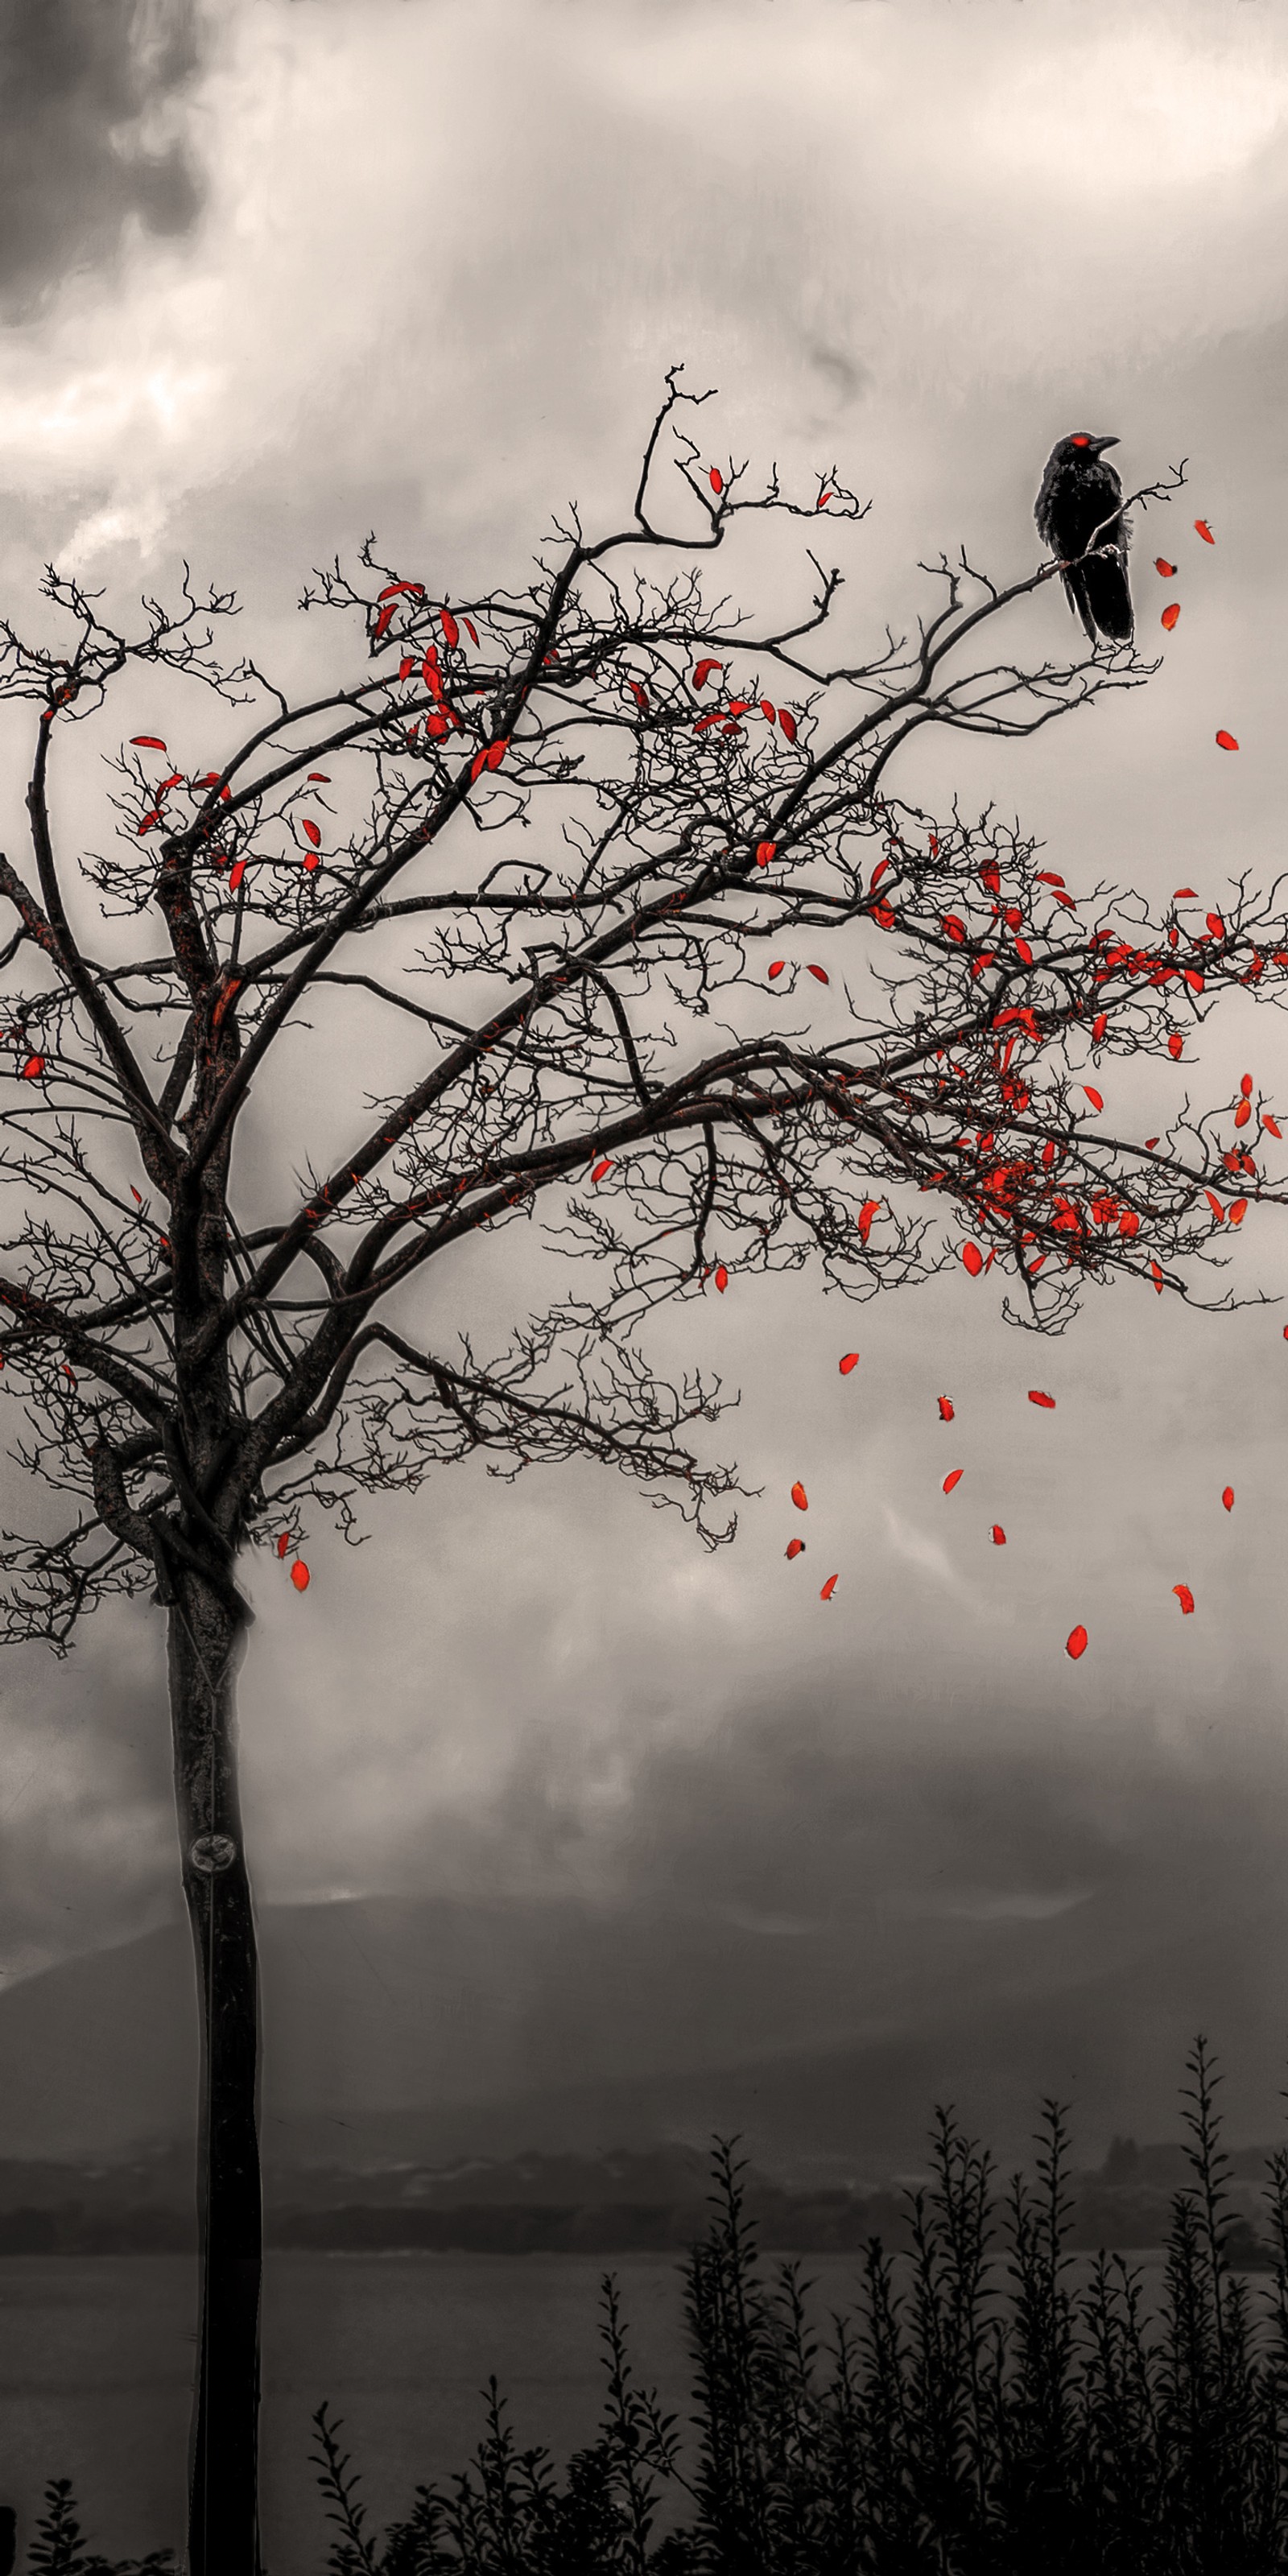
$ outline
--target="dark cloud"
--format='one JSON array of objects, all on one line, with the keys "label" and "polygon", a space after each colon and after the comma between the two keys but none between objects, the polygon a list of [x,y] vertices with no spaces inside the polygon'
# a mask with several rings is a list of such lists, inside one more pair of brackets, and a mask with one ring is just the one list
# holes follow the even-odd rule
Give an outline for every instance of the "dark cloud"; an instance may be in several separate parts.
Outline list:
[{"label": "dark cloud", "polygon": [[131,217],[156,234],[177,234],[191,227],[200,204],[201,186],[185,142],[170,129],[174,103],[198,66],[201,48],[194,0],[0,0],[0,309],[9,320],[26,317],[70,275],[111,262]]}]

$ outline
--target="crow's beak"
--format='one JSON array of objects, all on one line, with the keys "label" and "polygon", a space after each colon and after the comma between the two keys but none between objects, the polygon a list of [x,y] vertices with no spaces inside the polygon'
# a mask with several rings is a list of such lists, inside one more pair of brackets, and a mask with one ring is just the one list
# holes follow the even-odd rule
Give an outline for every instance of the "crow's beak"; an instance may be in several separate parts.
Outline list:
[{"label": "crow's beak", "polygon": [[1120,443],[1119,439],[1115,436],[1102,436],[1092,441],[1094,452],[1098,455],[1108,448]]}]

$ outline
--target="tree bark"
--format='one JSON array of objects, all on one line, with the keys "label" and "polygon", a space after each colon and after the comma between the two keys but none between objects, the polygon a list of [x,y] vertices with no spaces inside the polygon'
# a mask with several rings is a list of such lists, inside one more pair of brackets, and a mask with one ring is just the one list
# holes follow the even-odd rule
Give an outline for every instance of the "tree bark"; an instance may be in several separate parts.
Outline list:
[{"label": "tree bark", "polygon": [[243,1843],[236,1771],[234,1686],[242,1623],[207,1582],[184,1577],[169,1613],[169,1670],[176,1797],[185,1895],[193,1933],[202,2010],[202,2043],[198,2190],[202,2273],[200,2353],[190,2454],[188,2576],[260,2576],[257,2487],[262,2210],[258,2142],[258,1965],[253,1908]]}]

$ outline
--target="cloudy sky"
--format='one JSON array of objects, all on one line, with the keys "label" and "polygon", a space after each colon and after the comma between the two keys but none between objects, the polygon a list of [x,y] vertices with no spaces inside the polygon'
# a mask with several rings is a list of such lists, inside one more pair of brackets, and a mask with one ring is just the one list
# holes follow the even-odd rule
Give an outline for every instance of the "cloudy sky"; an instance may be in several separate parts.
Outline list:
[{"label": "cloudy sky", "polygon": [[[1278,864],[1283,813],[1288,26],[1255,0],[217,0],[10,0],[0,12],[0,577],[17,618],[47,557],[125,597],[163,588],[181,558],[242,592],[258,648],[289,659],[295,596],[310,565],[376,531],[447,587],[518,578],[560,504],[618,521],[668,362],[720,391],[706,418],[716,448],[806,472],[832,463],[874,506],[846,554],[848,616],[875,635],[916,606],[919,559],[959,545],[1009,578],[1033,567],[1032,493],[1052,440],[1079,424],[1118,433],[1132,484],[1189,458],[1190,493],[1139,549],[1142,634],[1157,626],[1156,544],[1178,561],[1183,617],[1156,683],[1013,752],[956,744],[906,784],[1018,811],[1062,871],[1220,893],[1236,868]],[[726,1436],[753,1487],[736,1547],[714,1555],[601,1471],[553,1470],[507,1491],[466,1467],[372,1513],[357,1554],[318,1527],[305,1600],[253,1564],[257,1619],[241,1695],[248,1839],[265,1903],[388,1893],[577,1903],[646,1930],[664,1901],[736,1920],[775,1955],[799,1933],[802,1989],[857,1872],[885,1957],[904,1950],[897,2012],[925,2018],[963,1925],[1068,1922],[1059,1974],[1100,1978],[1116,1956],[1171,1958],[1182,2023],[1199,1906],[1228,1980],[1204,2015],[1288,2035],[1282,1592],[1288,1348],[1275,1310],[1214,1320],[1124,1289],[1098,1293],[1055,1348],[1003,1328],[988,1289],[950,1280],[849,1315],[806,1277],[733,1293],[685,1327],[686,1347],[743,1388]],[[0,1967],[8,1978],[177,1916],[159,1639],[144,1608],[95,1620],[70,1664],[11,1654],[0,1745]],[[1288,1110],[1284,1023],[1230,1011],[1205,1046],[1214,1093],[1248,1064]],[[808,1473],[812,1574],[840,1573],[832,1605],[783,1563],[787,1487]],[[1239,1290],[1284,1292],[1286,1235],[1269,1218],[1244,1228]],[[880,2016],[885,1970],[857,1959],[854,2027]],[[1049,2085],[1040,1994],[1023,2045],[1035,2096]],[[1068,644],[1064,605],[1048,590],[1033,610],[1054,651]],[[6,758],[0,814],[17,847],[21,772]],[[1263,1932],[1225,1939],[1252,1886],[1264,1894]],[[719,2043],[695,2015],[685,1999],[688,2056]],[[1076,1667],[1061,1650],[1075,1620],[1093,1640]],[[1031,1383],[1057,1394],[1054,1416],[1025,1405]]]}]

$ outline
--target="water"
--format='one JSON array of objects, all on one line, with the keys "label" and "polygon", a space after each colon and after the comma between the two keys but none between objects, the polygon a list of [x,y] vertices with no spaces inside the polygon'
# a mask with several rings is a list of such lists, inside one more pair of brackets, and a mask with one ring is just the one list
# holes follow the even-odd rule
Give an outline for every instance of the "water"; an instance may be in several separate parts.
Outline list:
[{"label": "water", "polygon": [[[576,2257],[415,2253],[383,2256],[301,2253],[268,2257],[264,2297],[263,2534],[269,2576],[322,2576],[330,2536],[310,2461],[312,2412],[323,2398],[340,2417],[377,2529],[410,2507],[417,2480],[443,2478],[464,2465],[483,2431],[480,2393],[494,2370],[508,2396],[519,2442],[547,2444],[560,2461],[595,2431],[603,2387],[596,2368],[597,2291],[605,2267],[616,2272],[638,2373],[658,2386],[665,2405],[686,2413],[688,2385],[678,2265],[675,2256]],[[0,2258],[0,2499],[15,2503],[27,2534],[47,2477],[70,2476],[90,2538],[112,2558],[179,2541],[182,2530],[194,2342],[195,2270],[182,2257]],[[805,2258],[817,2319],[854,2304],[859,2264],[854,2254]],[[1146,2255],[1147,2305],[1158,2292],[1159,2257]],[[1070,2279],[1086,2278],[1086,2258],[1078,2258]]]}]

